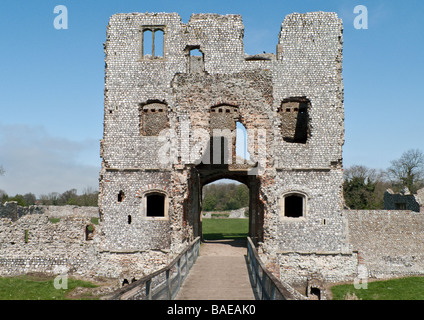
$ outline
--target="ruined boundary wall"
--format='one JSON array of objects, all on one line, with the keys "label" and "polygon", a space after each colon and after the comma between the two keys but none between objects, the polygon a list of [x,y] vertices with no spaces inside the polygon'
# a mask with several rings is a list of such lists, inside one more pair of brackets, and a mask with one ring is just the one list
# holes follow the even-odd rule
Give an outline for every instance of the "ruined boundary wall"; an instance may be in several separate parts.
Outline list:
[{"label": "ruined boundary wall", "polygon": [[36,272],[48,273],[73,272],[80,274],[89,274],[97,259],[96,250],[98,239],[94,240],[94,234],[99,231],[99,227],[92,218],[99,218],[98,207],[52,206],[36,206],[24,207],[18,206],[15,201],[0,205],[0,275],[5,276]]},{"label": "ruined boundary wall", "polygon": [[[9,276],[35,272],[57,274],[62,270],[85,277],[103,276],[118,279],[120,285],[125,278],[129,281],[139,278],[165,266],[172,257],[165,251],[140,251],[116,253],[101,250],[102,232],[102,224],[93,224],[92,218],[98,217],[98,207],[52,206],[38,206],[23,208],[11,202],[5,205],[0,204],[0,276]],[[354,256],[337,252],[332,253],[286,252],[277,253],[281,280],[291,283],[303,283],[312,275],[318,274],[327,281],[339,281],[352,280],[356,274],[358,263],[366,266],[370,278],[381,278],[424,274],[424,214],[411,211],[377,210],[344,210],[348,228],[348,240],[354,251]],[[95,231],[87,237],[86,227],[91,225]],[[16,212],[29,212],[16,219],[12,219]],[[341,265],[347,266],[343,269],[337,269]]]},{"label": "ruined boundary wall", "polygon": [[101,250],[102,232],[101,222],[97,224],[99,216],[98,207],[54,206],[42,206],[20,207],[14,201],[4,204],[0,204],[0,276],[14,276],[29,273],[43,273],[53,275],[58,275],[64,273],[88,278],[101,277],[117,279],[117,287],[121,285],[124,280],[130,282],[134,279],[138,279],[165,266],[170,258],[167,253],[158,251],[142,252],[132,252],[124,254],[112,253]]},{"label": "ruined boundary wall", "polygon": [[345,210],[344,213],[347,217],[349,234],[349,240],[354,250],[358,251],[359,263],[365,265],[371,278],[379,278],[414,275],[424,275],[424,214],[411,211],[379,210],[374,211],[360,210]]}]

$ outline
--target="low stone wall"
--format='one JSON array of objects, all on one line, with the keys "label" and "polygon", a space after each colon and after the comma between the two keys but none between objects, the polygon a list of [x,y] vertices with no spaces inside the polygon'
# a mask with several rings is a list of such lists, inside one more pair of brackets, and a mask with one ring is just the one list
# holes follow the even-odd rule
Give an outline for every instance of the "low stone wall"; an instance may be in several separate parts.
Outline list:
[{"label": "low stone wall", "polygon": [[324,282],[340,282],[353,280],[354,276],[357,271],[357,257],[355,253],[348,254],[334,253],[335,254],[305,253],[294,252],[290,253],[279,253],[277,254],[280,267],[280,279],[293,285],[303,287],[307,285],[308,281],[311,277],[317,277]]},{"label": "low stone wall", "polygon": [[[0,276],[10,276],[33,272],[57,274],[63,271],[89,277],[101,276],[116,279],[121,283],[126,280],[130,283],[163,267],[177,254],[162,250],[134,251],[126,250],[119,252],[106,250],[104,245],[102,226],[92,219],[99,217],[97,208],[66,206],[62,207],[48,206],[37,206],[22,208],[13,203],[0,206]],[[370,278],[383,278],[413,275],[424,275],[424,214],[411,211],[398,211],[390,210],[366,211],[345,210],[343,213],[347,220],[348,240],[353,252],[333,253],[280,252],[273,258],[281,279],[291,283],[304,283],[311,275],[318,274],[324,280],[329,282],[352,280],[357,273],[358,264],[365,266]]]},{"label": "low stone wall", "polygon": [[18,203],[13,201],[11,202],[7,202],[4,204],[0,204],[0,218],[9,218],[13,221],[15,221],[21,217],[26,215],[37,214],[45,214],[51,217],[67,217],[71,216],[90,217],[99,217],[99,207],[83,207],[68,205],[63,206],[41,205],[35,205],[27,207],[22,207],[17,204]]},{"label": "low stone wall", "polygon": [[[71,216],[52,219],[48,214],[27,214],[14,221],[10,218],[0,218],[0,275],[16,275],[29,272],[59,273],[63,270],[80,274],[90,274],[98,259],[97,249],[100,239],[93,234],[100,232],[100,226],[92,224],[91,217]],[[94,233],[88,231],[94,229]]]},{"label": "low stone wall", "polygon": [[424,275],[424,214],[411,211],[377,210],[379,211],[353,210],[347,210],[344,212],[348,219],[349,240],[354,250],[357,250],[359,255],[359,262],[364,265],[367,269],[370,278],[384,278],[400,276],[417,275]]},{"label": "low stone wall", "polygon": [[[245,207],[238,209],[229,211],[225,211],[226,214],[228,214],[228,218],[233,218],[231,219],[240,218],[248,218],[245,213],[248,212],[249,207]],[[201,214],[203,214],[203,218],[210,218],[214,217],[211,215],[218,212],[212,211],[206,211]],[[219,213],[225,213],[221,211],[220,211]]]},{"label": "low stone wall", "polygon": [[104,249],[102,225],[92,218],[99,218],[98,207],[54,206],[42,206],[20,207],[14,202],[9,202],[4,205],[0,204],[0,276],[14,276],[29,273],[42,273],[56,275],[64,273],[77,275],[88,278],[99,277],[112,278],[117,280],[116,284],[118,288],[125,282],[130,283],[167,265],[173,255],[159,250],[110,252]]}]

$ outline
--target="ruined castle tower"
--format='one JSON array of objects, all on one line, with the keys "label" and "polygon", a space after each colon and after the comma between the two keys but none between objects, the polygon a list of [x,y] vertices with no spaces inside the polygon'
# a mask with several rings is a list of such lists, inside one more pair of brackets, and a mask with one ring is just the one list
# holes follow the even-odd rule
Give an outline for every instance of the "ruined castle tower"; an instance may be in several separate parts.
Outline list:
[{"label": "ruined castle tower", "polygon": [[[304,259],[324,259],[326,265],[342,260],[349,251],[342,199],[342,148],[344,141],[344,121],[342,63],[342,23],[335,13],[314,12],[304,14],[292,13],[283,20],[276,44],[276,54],[245,55],[243,44],[244,26],[240,15],[193,14],[186,25],[177,13],[146,13],[116,14],[110,18],[105,46],[105,85],[104,136],[101,142],[100,207],[104,236],[102,247],[109,252],[140,252],[154,250],[177,252],[190,240],[201,235],[202,186],[222,178],[234,179],[247,185],[250,191],[249,220],[249,235],[268,257],[279,264],[281,269],[293,265],[300,255]],[[235,148],[237,123],[246,129],[249,159],[237,158]]]}]

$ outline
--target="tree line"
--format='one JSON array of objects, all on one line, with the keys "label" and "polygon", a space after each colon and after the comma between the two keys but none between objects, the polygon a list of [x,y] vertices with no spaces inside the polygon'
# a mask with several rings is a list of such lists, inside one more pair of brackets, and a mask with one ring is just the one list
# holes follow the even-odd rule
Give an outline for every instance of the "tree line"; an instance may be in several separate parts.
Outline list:
[{"label": "tree line", "polygon": [[202,207],[203,211],[218,211],[235,210],[240,208],[249,206],[249,190],[247,186],[243,184],[227,183],[217,183],[206,185],[203,189],[203,202]]},{"label": "tree line", "polygon": [[[394,192],[401,192],[406,188],[413,194],[419,189],[424,187],[424,153],[417,149],[410,149],[402,154],[400,158],[392,161],[386,170],[374,169],[361,165],[354,165],[344,169],[344,176],[343,189],[345,204],[348,208],[357,210],[372,209],[383,209],[384,192],[390,187]],[[249,191],[246,185],[231,183],[219,183],[207,185],[203,189],[203,211],[218,211],[233,210],[249,206]],[[38,200],[35,195],[31,193],[9,197],[5,191],[0,190],[0,199],[2,203],[9,201],[15,201],[22,206],[28,206],[36,204],[51,205],[97,206],[98,196],[98,191],[91,188],[85,188],[82,195],[78,195],[76,188],[61,193],[53,192],[46,195],[41,195]],[[0,175],[4,174],[4,169],[0,164]]]},{"label": "tree line", "polygon": [[90,187],[86,187],[81,195],[78,195],[76,189],[72,189],[64,192],[63,193],[53,192],[46,194],[41,195],[38,199],[33,193],[27,193],[23,195],[17,194],[14,196],[10,197],[4,190],[0,190],[0,202],[3,203],[10,201],[15,201],[21,206],[29,206],[37,204],[44,205],[54,205],[61,206],[65,205],[86,206],[98,206],[98,191]]},{"label": "tree line", "polygon": [[372,169],[362,165],[356,165],[349,167],[344,170],[344,179],[343,188],[345,204],[348,208],[357,210],[372,209],[383,209],[384,193],[389,187],[395,192],[402,192],[406,188],[412,193],[416,193],[417,190],[424,187],[424,153],[417,149],[410,149],[402,154],[400,158],[390,162],[390,166],[385,170]]}]

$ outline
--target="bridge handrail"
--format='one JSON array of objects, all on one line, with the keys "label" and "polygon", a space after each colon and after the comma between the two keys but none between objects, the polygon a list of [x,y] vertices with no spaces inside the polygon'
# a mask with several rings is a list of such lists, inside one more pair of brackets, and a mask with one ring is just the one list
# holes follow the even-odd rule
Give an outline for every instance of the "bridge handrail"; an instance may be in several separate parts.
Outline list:
[{"label": "bridge handrail", "polygon": [[193,241],[169,264],[165,267],[150,274],[120,289],[108,298],[111,300],[170,300],[174,299],[192,266],[195,262],[199,254],[200,242],[200,237],[198,237]]},{"label": "bridge handrail", "polygon": [[252,239],[248,236],[247,241],[248,256],[247,254],[249,270],[251,274],[254,287],[255,287],[260,300],[304,300],[309,299],[287,284],[283,283],[268,270],[261,260]]}]

